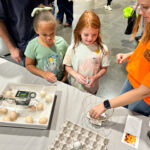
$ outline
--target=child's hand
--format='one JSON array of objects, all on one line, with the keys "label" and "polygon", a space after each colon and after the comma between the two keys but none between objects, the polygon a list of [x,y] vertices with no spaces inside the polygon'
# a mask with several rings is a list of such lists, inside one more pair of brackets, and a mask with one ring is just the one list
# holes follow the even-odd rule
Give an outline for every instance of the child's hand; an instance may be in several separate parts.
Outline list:
[{"label": "child's hand", "polygon": [[97,79],[93,76],[88,76],[89,83],[87,83],[84,85],[88,88],[91,88],[96,80]]},{"label": "child's hand", "polygon": [[120,53],[116,55],[116,60],[118,64],[120,64],[127,60],[128,58],[129,60],[129,55],[127,54]]},{"label": "child's hand", "polygon": [[78,82],[85,85],[86,83],[86,77],[78,73],[77,72],[75,76],[74,76]]},{"label": "child's hand", "polygon": [[57,80],[56,75],[53,73],[46,71],[44,71],[42,76],[44,76],[42,77],[51,82],[56,82]]}]

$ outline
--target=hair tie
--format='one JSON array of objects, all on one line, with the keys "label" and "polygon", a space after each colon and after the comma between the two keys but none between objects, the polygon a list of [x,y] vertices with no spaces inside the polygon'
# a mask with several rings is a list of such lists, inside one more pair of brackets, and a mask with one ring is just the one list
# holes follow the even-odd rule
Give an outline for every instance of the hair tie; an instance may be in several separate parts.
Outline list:
[{"label": "hair tie", "polygon": [[32,17],[36,16],[34,15],[37,14],[42,11],[45,10],[50,11],[48,10],[52,10],[52,8],[51,7],[47,7],[41,8],[38,7],[34,8],[31,14]]}]

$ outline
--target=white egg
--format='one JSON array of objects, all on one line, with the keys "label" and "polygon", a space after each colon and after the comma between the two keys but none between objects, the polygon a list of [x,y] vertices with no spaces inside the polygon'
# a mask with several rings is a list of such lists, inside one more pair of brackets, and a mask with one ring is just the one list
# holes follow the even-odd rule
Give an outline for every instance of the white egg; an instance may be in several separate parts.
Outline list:
[{"label": "white egg", "polygon": [[81,148],[82,144],[78,141],[76,141],[75,143],[74,141],[73,148],[77,150]]},{"label": "white egg", "polygon": [[40,90],[40,97],[42,98],[46,96],[46,91],[42,90],[41,92]]},{"label": "white egg", "polygon": [[42,111],[44,108],[44,107],[42,103],[38,103],[37,105],[37,109],[38,111]]},{"label": "white egg", "polygon": [[12,99],[14,99],[16,95],[15,93],[12,93],[11,96]]},{"label": "white egg", "polygon": [[6,94],[6,98],[11,98],[13,94],[12,91],[7,91]]},{"label": "white egg", "polygon": [[49,103],[52,101],[52,95],[47,95],[45,99],[46,102]]},{"label": "white egg", "polygon": [[25,118],[25,122],[28,123],[33,123],[33,119],[32,116],[28,116]]},{"label": "white egg", "polygon": [[33,112],[36,111],[36,107],[34,105],[30,105],[29,107],[28,105],[28,110],[29,112]]},{"label": "white egg", "polygon": [[8,110],[7,108],[1,108],[0,111],[2,114],[7,114]]},{"label": "white egg", "polygon": [[13,112],[10,112],[10,116],[9,116],[11,121],[13,121],[17,119],[18,115],[15,111],[11,111]]},{"label": "white egg", "polygon": [[48,120],[48,118],[46,117],[42,117],[44,118],[40,118],[39,121],[40,124],[46,124]]}]

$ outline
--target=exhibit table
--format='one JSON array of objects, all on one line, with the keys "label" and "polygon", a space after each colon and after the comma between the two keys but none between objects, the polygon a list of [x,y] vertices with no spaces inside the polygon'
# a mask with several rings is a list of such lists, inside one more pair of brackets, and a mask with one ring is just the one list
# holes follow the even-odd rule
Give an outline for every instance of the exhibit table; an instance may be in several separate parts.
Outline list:
[{"label": "exhibit table", "polygon": [[[45,150],[54,142],[55,138],[63,124],[67,120],[71,121],[87,128],[90,130],[92,130],[85,122],[84,117],[84,112],[85,106],[83,106],[86,99],[90,100],[95,99],[102,101],[103,99],[87,93],[84,93],[73,87],[58,81],[54,83],[51,83],[42,78],[32,74],[27,69],[23,67],[8,61],[0,57],[0,92],[2,92],[5,87],[8,83],[27,84],[33,84],[44,85],[49,86],[52,90],[56,91],[56,97],[52,112],[48,129],[35,129],[14,127],[10,127],[0,126],[0,150],[30,150],[28,149],[36,150]],[[150,118],[138,114],[134,114],[130,111],[124,108],[120,107],[121,108],[114,109],[114,111],[111,118],[102,129],[93,129],[94,132],[97,132],[103,136],[109,139],[107,150],[130,150],[135,149],[121,142],[122,137],[124,130],[127,117],[129,114],[137,117],[138,118],[142,119],[142,125],[139,143],[138,150],[149,150],[150,148],[147,142],[147,131],[150,130],[149,124]]]}]

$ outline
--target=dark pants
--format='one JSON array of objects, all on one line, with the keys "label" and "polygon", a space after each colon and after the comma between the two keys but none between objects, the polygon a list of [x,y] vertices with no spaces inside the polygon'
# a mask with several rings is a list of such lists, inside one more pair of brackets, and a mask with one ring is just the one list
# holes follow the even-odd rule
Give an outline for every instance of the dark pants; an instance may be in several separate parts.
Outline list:
[{"label": "dark pants", "polygon": [[57,19],[61,22],[59,23],[63,23],[64,13],[66,16],[66,23],[71,24],[72,24],[73,18],[73,2],[72,1],[64,0],[57,0],[57,4],[58,8]]},{"label": "dark pants", "polygon": [[107,0],[107,6],[110,5],[111,5],[112,0]]}]

